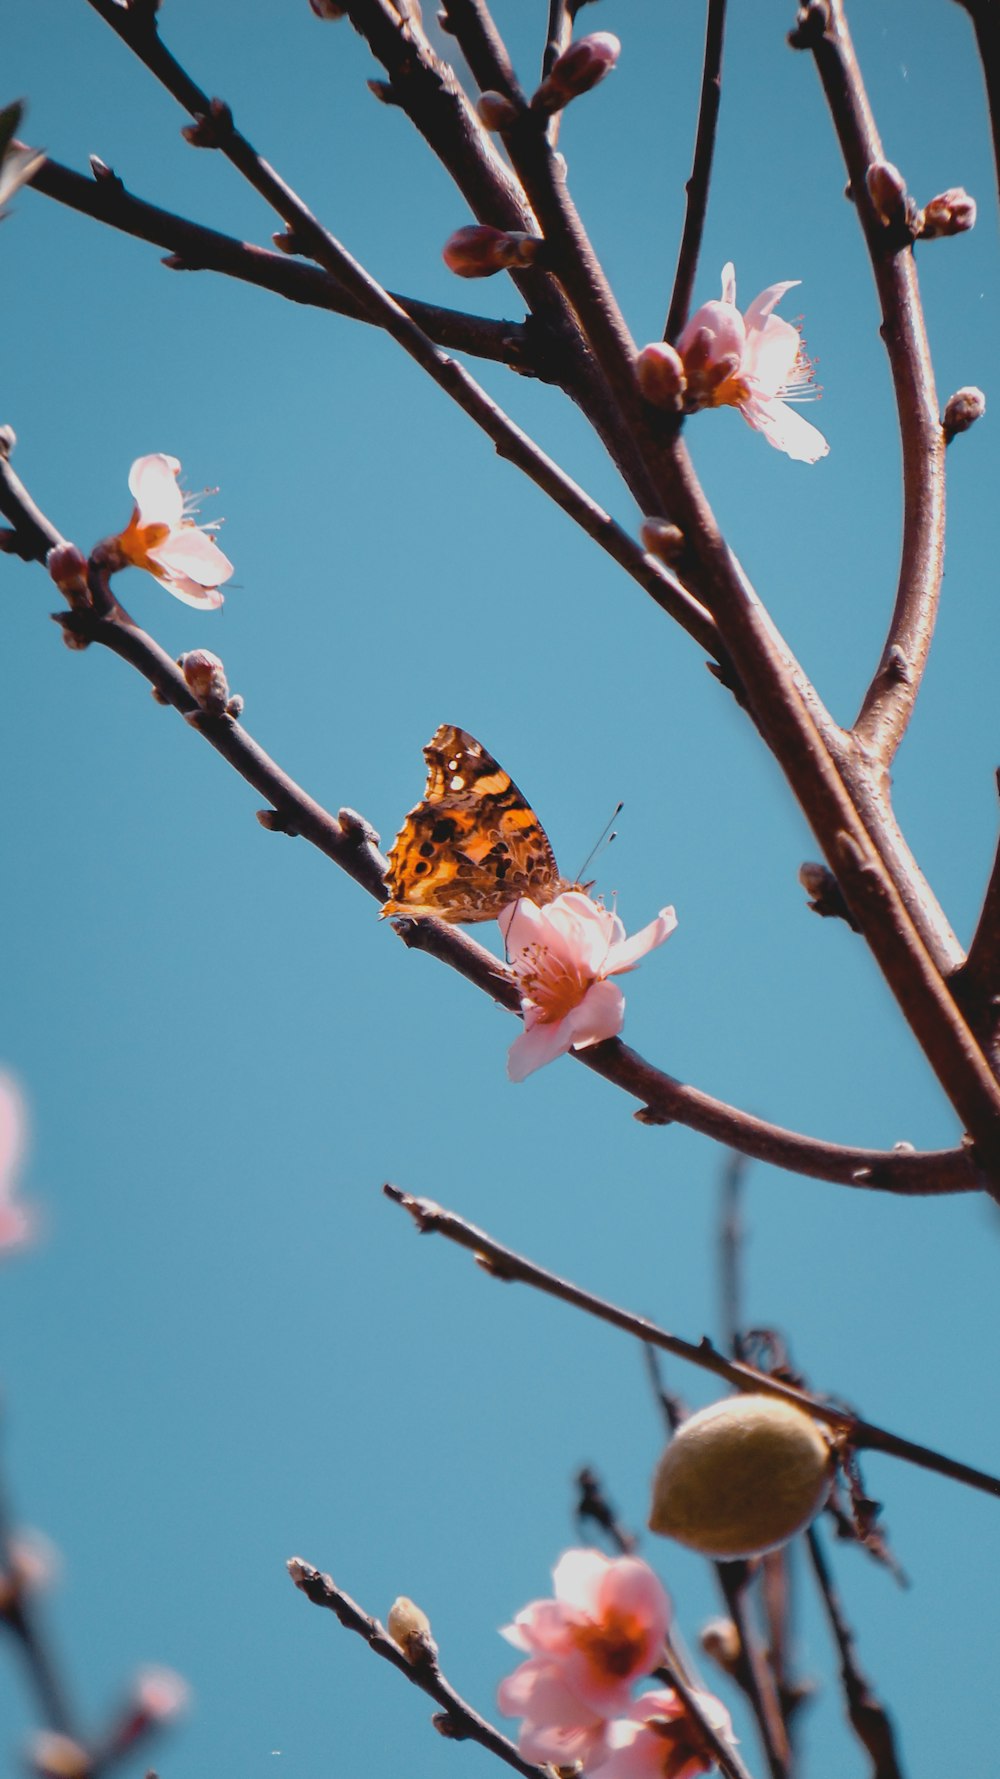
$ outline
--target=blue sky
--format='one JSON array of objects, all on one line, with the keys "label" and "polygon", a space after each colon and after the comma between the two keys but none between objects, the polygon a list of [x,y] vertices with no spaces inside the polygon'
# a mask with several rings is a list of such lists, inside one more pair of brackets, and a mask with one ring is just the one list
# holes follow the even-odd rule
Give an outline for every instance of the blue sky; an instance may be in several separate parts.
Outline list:
[{"label": "blue sky", "polygon": [[[191,1679],[195,1707],[157,1770],[313,1779],[335,1770],[474,1773],[488,1757],[436,1739],[425,1702],[289,1586],[283,1560],[297,1551],[380,1615],[403,1592],[429,1612],[450,1679],[485,1712],[510,1655],[495,1628],[538,1593],[569,1542],[572,1470],[593,1462],[628,1522],[641,1527],[660,1436],[638,1354],[622,1337],[517,1289],[501,1291],[443,1243],[421,1242],[379,1195],[384,1178],[440,1199],[516,1248],[692,1338],[718,1330],[715,1237],[720,1151],[684,1129],[642,1130],[623,1096],[566,1060],[515,1088],[503,1074],[511,1020],[454,975],[401,946],[368,899],[315,852],[259,828],[254,794],[116,659],[61,647],[43,574],[4,562],[4,1063],[25,1084],[34,1127],[24,1192],[45,1207],[47,1238],[0,1278],[4,1461],[19,1513],[60,1545],[64,1573],[45,1610],[85,1722],[95,1727],[138,1661],[168,1661]],[[19,434],[15,466],[58,527],[85,549],[128,519],[128,465],[148,450],[177,454],[189,488],[213,487],[236,577],[221,615],[190,612],[137,572],[119,582],[122,599],[173,656],[200,645],[221,653],[253,734],[323,804],[359,808],[389,841],[423,786],[422,744],[442,720],[466,726],[504,763],[539,812],[565,871],[577,869],[619,798],[626,804],[598,877],[631,929],[673,902],[679,930],[628,982],[627,1040],[681,1079],[791,1127],[852,1144],[949,1146],[957,1125],[875,970],[848,929],[809,914],[795,872],[817,851],[769,756],[690,642],[375,332],[208,275],[166,272],[152,250],[24,192],[3,228],[2,421]],[[784,302],[818,360],[829,457],[811,469],[783,459],[729,411],[696,416],[687,437],[710,498],[762,596],[837,718],[850,722],[879,653],[895,585],[900,457],[871,278],[811,60],[785,47],[792,8],[761,0],[732,12],[717,167],[696,298],[712,297],[731,257],[743,301],[777,279],[803,280]],[[996,1213],[978,1199],[900,1203],[754,1167],[748,1184],[747,1313],[784,1331],[810,1380],[901,1432],[997,1470]],[[337,235],[389,287],[517,318],[517,295],[504,280],[457,286],[439,248],[468,212],[401,113],[374,104],[364,83],[379,71],[349,25],[320,25],[307,7],[168,0],[159,14],[166,42]],[[834,1553],[861,1658],[899,1722],[908,1774],[989,1770],[998,1604],[983,1549],[996,1547],[997,1504],[883,1459],[865,1468],[913,1587],[905,1594],[855,1550]],[[949,536],[941,619],[918,712],[897,761],[895,799],[904,829],[962,938],[971,933],[996,839],[995,449],[991,414],[949,453]],[[977,230],[919,253],[941,402],[960,383],[995,388],[996,210],[989,141],[968,21],[959,6],[880,0],[851,21],[887,150],[919,199],[961,182],[981,200]],[[563,126],[572,189],[638,341],[658,336],[670,289],[700,70],[701,10],[604,3],[586,21],[623,37],[619,69]],[[27,136],[78,169],[96,152],[141,196],[266,245],[275,220],[228,166],[180,140],[183,116],[86,4],[41,0],[5,21],[4,94],[28,99]],[[552,390],[480,366],[482,382],[629,527],[636,513],[582,422]],[[822,1686],[805,1728],[807,1779],[838,1779],[865,1766],[841,1725],[825,1628],[803,1585],[800,1661]],[[664,1544],[649,1549],[690,1643],[716,1603],[705,1564]],[[535,67],[546,13],[541,3],[497,8],[519,67]],[[0,1667],[0,1721],[11,1746],[33,1723],[17,1671]],[[713,1387],[676,1367],[670,1381],[698,1405]],[[753,1767],[753,1731],[733,1707]]]}]

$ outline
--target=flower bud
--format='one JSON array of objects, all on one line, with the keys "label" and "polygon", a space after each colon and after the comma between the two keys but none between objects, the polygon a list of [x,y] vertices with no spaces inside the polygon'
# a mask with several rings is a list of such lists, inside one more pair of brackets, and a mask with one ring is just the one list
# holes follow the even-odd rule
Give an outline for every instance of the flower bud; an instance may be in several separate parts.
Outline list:
[{"label": "flower bud", "polygon": [[402,1651],[412,1666],[427,1663],[437,1655],[437,1646],[431,1634],[430,1622],[425,1613],[408,1598],[400,1595],[395,1601],[388,1614],[387,1627],[390,1636]]},{"label": "flower bud", "polygon": [[943,415],[943,426],[947,443],[956,435],[967,430],[985,414],[986,402],[984,393],[977,386],[966,386],[956,391],[948,400]]},{"label": "flower bud", "polygon": [[556,61],[547,77],[541,84],[531,99],[531,110],[547,117],[560,110],[573,99],[599,84],[615,66],[621,51],[621,41],[610,32],[595,32],[579,39],[570,45]]},{"label": "flower bud", "polygon": [[678,560],[684,549],[684,535],[680,528],[665,520],[658,518],[648,518],[643,521],[641,528],[641,540],[646,551],[670,565]]},{"label": "flower bud", "polygon": [[86,1779],[92,1769],[91,1757],[83,1746],[67,1735],[51,1731],[41,1731],[34,1735],[28,1747],[28,1768],[41,1779]]},{"label": "flower bud", "polygon": [[[0,1571],[0,1617],[16,1609],[23,1595],[39,1592],[51,1584],[58,1567],[58,1554],[54,1546],[40,1531],[26,1530],[7,1538],[6,1565]],[[2,1246],[3,1207],[0,1205],[0,1246]]]},{"label": "flower bud", "polygon": [[89,602],[89,591],[87,583],[88,560],[74,544],[66,543],[52,548],[47,555],[46,564],[51,577],[61,592],[73,603]]},{"label": "flower bud", "polygon": [[475,107],[478,117],[486,129],[492,132],[505,130],[515,123],[519,115],[519,109],[504,95],[492,90],[486,90],[480,96]]},{"label": "flower bud", "polygon": [[665,342],[654,342],[644,347],[636,358],[636,375],[640,390],[645,399],[655,405],[677,412],[681,411],[687,383],[684,362],[677,350]]},{"label": "flower bud", "polygon": [[805,1411],[775,1396],[745,1394],[726,1399],[692,1415],[670,1441],[654,1475],[650,1529],[718,1559],[754,1556],[780,1545],[811,1522],[826,1500],[835,1467],[829,1439]]},{"label": "flower bud", "polygon": [[889,161],[876,161],[869,166],[866,173],[866,185],[876,213],[884,224],[889,225],[903,221],[906,217],[907,199],[906,183],[899,169]]},{"label": "flower bud", "polygon": [[743,1660],[743,1648],[738,1628],[732,1620],[727,1618],[718,1618],[707,1622],[701,1631],[699,1641],[704,1654],[727,1673],[733,1676]]},{"label": "flower bud", "polygon": [[219,657],[207,650],[197,649],[182,655],[177,662],[188,688],[201,705],[207,709],[217,711],[223,710],[229,697],[229,689],[223,664]]},{"label": "flower bud", "polygon": [[935,197],[925,207],[919,231],[920,238],[927,239],[953,235],[970,230],[974,227],[977,215],[976,201],[962,187],[949,189]]},{"label": "flower bud", "polygon": [[346,8],[335,0],[309,0],[310,8],[318,18],[326,20],[336,20],[345,16]]},{"label": "flower bud", "polygon": [[187,1708],[192,1693],[188,1683],[177,1671],[164,1667],[151,1667],[140,1670],[135,1681],[135,1696],[138,1709],[149,1722],[164,1723],[176,1717]]},{"label": "flower bud", "polygon": [[443,247],[443,257],[450,270],[460,277],[475,278],[490,276],[502,270],[530,265],[536,258],[543,243],[539,237],[515,231],[506,232],[487,225],[471,225],[455,231]]}]

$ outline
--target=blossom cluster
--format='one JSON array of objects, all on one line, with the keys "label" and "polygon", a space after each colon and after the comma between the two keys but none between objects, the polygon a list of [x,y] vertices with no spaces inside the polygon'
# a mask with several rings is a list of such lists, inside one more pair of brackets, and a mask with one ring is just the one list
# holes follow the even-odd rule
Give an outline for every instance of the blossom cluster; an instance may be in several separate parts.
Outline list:
[{"label": "blossom cluster", "polygon": [[695,1779],[716,1765],[703,1724],[727,1741],[733,1739],[729,1716],[719,1700],[707,1693],[692,1693],[698,1718],[672,1687],[661,1687],[632,1698],[633,1683],[653,1674],[662,1661],[671,1610],[668,1596],[652,1570],[636,1557],[608,1558],[590,1549],[566,1551],[554,1570],[555,1598],[531,1602],[501,1634],[529,1657],[499,1685],[498,1704],[503,1713],[523,1719],[517,1743],[525,1759],[560,1767],[575,1764],[606,1779]]}]

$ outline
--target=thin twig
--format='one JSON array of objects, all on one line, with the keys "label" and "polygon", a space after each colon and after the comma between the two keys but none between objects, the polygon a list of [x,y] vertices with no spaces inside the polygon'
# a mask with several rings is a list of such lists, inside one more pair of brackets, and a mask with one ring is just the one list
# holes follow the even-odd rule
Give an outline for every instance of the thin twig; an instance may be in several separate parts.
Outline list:
[{"label": "thin twig", "polygon": [[871,1779],[903,1779],[896,1748],[891,1720],[857,1663],[854,1635],[844,1617],[839,1598],[817,1529],[812,1525],[806,1532],[806,1541],[817,1582],[840,1657],[842,1681],[849,1722],[872,1761]]},{"label": "thin twig", "polygon": [[331,1578],[298,1557],[288,1560],[287,1567],[294,1584],[314,1604],[331,1610],[344,1627],[360,1635],[375,1654],[388,1661],[414,1685],[442,1707],[446,1721],[434,1720],[436,1728],[450,1739],[475,1741],[528,1779],[551,1779],[550,1770],[525,1761],[514,1745],[468,1704],[442,1676],[435,1654],[429,1652],[424,1660],[411,1662],[378,1621],[365,1613],[350,1596],[336,1586]]},{"label": "thin twig", "polygon": [[716,1730],[707,1717],[696,1693],[688,1684],[677,1663],[665,1655],[659,1662],[659,1672],[682,1701],[690,1718],[697,1724],[699,1733],[710,1749],[720,1770],[731,1779],[752,1779],[749,1771],[731,1743]]},{"label": "thin twig", "polygon": [[505,1282],[521,1282],[569,1304],[635,1337],[715,1374],[738,1389],[773,1395],[798,1407],[833,1430],[852,1448],[877,1450],[1000,1498],[1000,1478],[895,1434],[830,1403],[719,1353],[705,1337],[698,1345],[671,1334],[644,1318],[603,1300],[503,1246],[480,1229],[428,1199],[416,1197],[387,1182],[383,1194],[410,1214],[420,1233],[435,1233],[473,1253],[484,1272]]},{"label": "thin twig", "polygon": [[[950,978],[949,987],[988,1048],[988,1053],[996,1061],[1000,1031],[1000,839],[997,848],[982,907],[966,959],[962,965]],[[1000,772],[997,772],[997,787],[1000,792]]]},{"label": "thin twig", "polygon": [[1000,15],[995,0],[957,0],[958,4],[968,13],[973,25],[984,76],[997,179],[1000,187]]},{"label": "thin twig", "polygon": [[4,1483],[0,1477],[0,1580],[10,1577],[11,1597],[0,1614],[0,1630],[6,1627],[18,1642],[43,1725],[78,1742],[79,1733],[66,1686],[53,1651],[39,1621],[30,1586],[19,1586],[13,1578],[17,1575],[16,1541]]},{"label": "thin twig", "polygon": [[723,1346],[737,1359],[742,1358],[742,1330],[745,1324],[743,1313],[742,1269],[744,1226],[742,1215],[742,1189],[748,1167],[747,1158],[735,1152],[728,1159],[721,1179],[719,1225],[719,1259],[721,1319]]},{"label": "thin twig", "polygon": [[673,344],[682,332],[688,318],[697,269],[705,221],[721,96],[722,64],[727,0],[708,0],[703,69],[692,171],[687,183],[685,215],[664,337]]},{"label": "thin twig", "polygon": [[[265,289],[293,301],[371,323],[371,315],[322,267],[245,242],[148,203],[129,192],[117,175],[106,168],[91,179],[49,158],[28,183],[38,193],[129,235],[166,249],[172,257],[171,269],[213,271]],[[389,295],[438,346],[514,367],[519,373],[545,377],[552,374],[543,354],[534,355],[531,331],[522,323],[503,321],[433,305],[389,291]]]},{"label": "thin twig", "polygon": [[850,182],[850,191],[866,240],[882,312],[881,334],[886,346],[894,388],[902,447],[904,492],[902,549],[895,605],[879,665],[853,728],[866,762],[882,779],[909,723],[925,667],[936,619],[943,564],[945,513],[945,448],[913,253],[906,231],[895,231],[877,214],[866,184],[867,169],[885,157],[853,49],[841,0],[828,0],[829,24],[810,44],[838,136]]}]

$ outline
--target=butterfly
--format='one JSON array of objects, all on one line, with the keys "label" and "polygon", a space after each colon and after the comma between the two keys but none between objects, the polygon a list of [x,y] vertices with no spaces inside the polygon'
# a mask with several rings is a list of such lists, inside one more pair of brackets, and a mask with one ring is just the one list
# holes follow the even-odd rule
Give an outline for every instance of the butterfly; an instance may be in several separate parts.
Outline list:
[{"label": "butterfly", "polygon": [[474,923],[493,919],[522,895],[543,906],[565,890],[582,887],[561,878],[550,843],[538,819],[508,774],[475,738],[457,726],[441,725],[423,750],[429,771],[423,800],[409,812],[389,854],[387,880],[389,898],[381,910],[382,917],[432,915],[448,922]]}]

